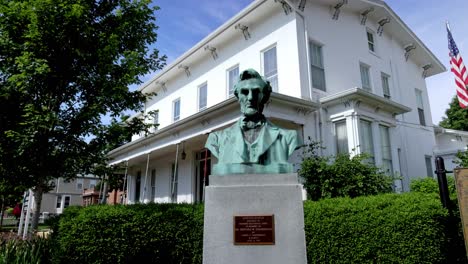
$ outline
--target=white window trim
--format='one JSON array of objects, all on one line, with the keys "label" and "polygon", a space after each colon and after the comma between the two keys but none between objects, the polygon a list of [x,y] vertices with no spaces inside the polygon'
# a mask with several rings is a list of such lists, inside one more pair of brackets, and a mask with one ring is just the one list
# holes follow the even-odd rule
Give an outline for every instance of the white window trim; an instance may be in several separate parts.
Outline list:
[{"label": "white window trim", "polygon": [[[367,50],[372,54],[377,55],[378,50],[377,46],[377,42],[376,33],[375,31],[367,27],[366,30],[366,38],[365,36],[367,46]],[[373,37],[373,41],[374,51],[372,51],[369,47],[369,40],[367,34],[367,33],[371,33]]]},{"label": "white window trim", "polygon": [[[208,83],[206,80],[205,82],[197,86],[197,106],[198,112],[199,112],[207,108],[208,104]],[[204,86],[206,86],[206,105],[204,107],[200,107],[200,89]],[[179,118],[180,120],[180,117]]]},{"label": "white window trim", "polygon": [[[348,129],[348,121],[346,117],[342,118],[332,119],[334,138],[335,150],[335,155],[341,154],[338,151],[338,143],[337,126],[335,126],[339,123],[343,123],[345,124],[346,132],[347,143],[348,153],[350,152],[349,145],[349,137],[347,129]],[[345,154],[344,152],[343,154]]]},{"label": "white window trim", "polygon": [[[181,112],[181,98],[179,97],[177,98],[172,101],[172,121],[175,122],[179,121],[180,120]],[[179,115],[177,120],[176,120],[174,115],[175,113],[175,104],[178,100],[179,102]]]},{"label": "white window trim", "polygon": [[[361,84],[361,88],[366,91],[373,93],[373,81],[371,71],[371,66],[368,64],[361,61],[359,63],[359,73]],[[363,81],[361,71],[361,67],[363,66],[368,69],[369,83],[369,90],[365,89],[363,83]]]},{"label": "white window trim", "polygon": [[[388,74],[384,72],[381,72],[381,79],[382,91],[383,97],[385,97],[386,98],[390,100],[392,96],[391,86],[390,82],[391,84],[391,76]],[[387,78],[389,94],[388,93],[388,98],[386,96],[383,84],[383,77],[385,77]]]},{"label": "white window trim", "polygon": [[[428,126],[428,123],[426,117],[426,110],[424,100],[423,90],[418,88],[415,88],[415,92],[416,106],[417,114],[420,127],[421,126]],[[423,110],[422,111],[424,124],[420,124],[422,123],[420,118],[419,109]],[[418,100],[418,93],[419,91],[421,102],[421,108],[419,107]]]},{"label": "white window trim", "polygon": [[235,70],[233,69],[238,68],[239,75],[240,73],[240,65],[239,63],[232,66],[226,70],[226,97],[227,99],[234,96],[234,89],[232,95],[229,94],[229,84],[230,86],[229,75],[230,71]]},{"label": "white window trim", "polygon": [[[158,130],[159,125],[157,126],[155,125],[159,124],[159,108],[158,110],[154,110],[153,113],[152,117],[153,131],[154,132]],[[156,116],[157,118],[157,119],[155,118]]]},{"label": "white window trim", "polygon": [[[81,178],[77,179],[76,180],[76,189],[79,190],[83,190],[84,188],[84,180]],[[81,184],[81,188],[77,187],[80,185],[78,184]]]},{"label": "white window trim", "polygon": [[[325,70],[326,66],[324,54],[325,45],[321,42],[311,39],[309,39],[307,50],[308,58],[309,77],[310,81],[310,86],[313,90],[319,92],[324,94],[322,95],[326,95],[327,91],[327,74]],[[312,56],[311,48],[311,44],[314,44],[321,47],[322,54],[322,60],[324,75],[325,86],[325,90],[318,89],[313,86],[312,69],[312,60],[311,56]]]},{"label": "white window trim", "polygon": [[[264,53],[273,48],[276,48],[276,63],[277,71],[276,75],[278,86],[278,91],[279,89],[279,71],[278,64],[279,66],[278,59],[278,46],[276,42],[272,44],[261,50],[260,51],[261,63],[260,67],[261,71],[261,75],[265,77],[264,60]],[[276,92],[278,92],[277,90]]]}]

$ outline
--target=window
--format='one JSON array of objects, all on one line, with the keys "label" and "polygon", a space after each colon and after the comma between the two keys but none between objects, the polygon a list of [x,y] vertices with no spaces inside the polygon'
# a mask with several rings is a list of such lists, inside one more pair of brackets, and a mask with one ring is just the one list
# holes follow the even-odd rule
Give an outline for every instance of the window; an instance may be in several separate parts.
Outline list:
[{"label": "window", "polygon": [[89,189],[94,189],[96,185],[96,180],[90,180]]},{"label": "window", "polygon": [[76,186],[77,190],[83,190],[83,179],[77,179],[76,182]]},{"label": "window", "polygon": [[336,143],[337,145],[337,154],[347,154],[349,153],[348,148],[347,129],[346,125],[346,121],[335,122]]},{"label": "window", "polygon": [[151,172],[151,201],[153,201],[153,203],[156,196],[156,171],[154,168]]},{"label": "window", "polygon": [[360,68],[362,87],[363,89],[370,92],[371,90],[370,71],[370,67],[364,64],[360,64]]},{"label": "window", "polygon": [[434,174],[432,166],[432,156],[425,156],[425,161],[427,173],[427,176],[432,178],[433,176],[433,172]]},{"label": "window", "polygon": [[319,45],[315,43],[311,42],[310,45],[311,67],[311,69],[312,87],[323,91],[326,91],[326,89],[324,67],[323,59],[322,46]]},{"label": "window", "polygon": [[390,140],[389,127],[388,127],[381,125],[379,126],[380,132],[381,143],[382,159],[382,166],[385,172],[386,172],[390,175],[393,175],[393,167],[391,149]]},{"label": "window", "polygon": [[158,130],[159,122],[159,110],[157,110],[152,112],[153,120],[153,131],[157,131]]},{"label": "window", "polygon": [[65,208],[69,207],[70,203],[70,196],[64,196],[64,208]]},{"label": "window", "polygon": [[368,47],[369,51],[374,52],[375,52],[375,46],[374,33],[369,30],[367,30],[367,35]]},{"label": "window", "polygon": [[381,76],[382,84],[383,94],[385,98],[389,99],[391,98],[390,93],[389,79],[389,75],[382,73]]},{"label": "window", "polygon": [[178,170],[174,163],[172,164],[171,177],[171,202],[175,203],[177,202],[177,198],[178,180]]},{"label": "window", "polygon": [[62,198],[62,196],[60,195],[58,195],[56,201],[56,208],[61,208]]},{"label": "window", "polygon": [[372,130],[371,122],[364,120],[360,120],[360,143],[361,153],[366,153],[370,155],[369,159],[368,160],[370,163],[375,164],[374,155],[373,137]]},{"label": "window", "polygon": [[278,93],[278,80],[277,63],[277,59],[276,46],[273,47],[263,52],[263,69],[265,78],[269,81],[273,91]]},{"label": "window", "polygon": [[239,72],[239,68],[240,67],[236,66],[227,71],[227,79],[228,93],[228,97],[230,97],[234,95],[234,87],[238,80]]},{"label": "window", "polygon": [[418,111],[419,119],[421,125],[426,126],[424,110],[423,102],[422,91],[418,89],[415,89],[416,99],[417,107]]},{"label": "window", "polygon": [[173,101],[173,121],[175,122],[179,120],[180,118],[180,98],[179,98]]},{"label": "window", "polygon": [[198,110],[200,111],[206,108],[207,104],[207,83],[205,83],[198,87]]}]

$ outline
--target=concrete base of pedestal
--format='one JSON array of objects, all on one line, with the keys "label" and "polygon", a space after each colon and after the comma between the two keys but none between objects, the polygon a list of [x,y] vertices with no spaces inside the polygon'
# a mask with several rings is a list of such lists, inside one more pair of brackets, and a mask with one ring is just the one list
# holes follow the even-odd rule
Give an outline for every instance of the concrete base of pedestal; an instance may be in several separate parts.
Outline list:
[{"label": "concrete base of pedestal", "polygon": [[[306,264],[306,251],[304,229],[303,204],[302,197],[302,186],[298,183],[296,174],[278,174],[274,175],[256,174],[239,175],[210,176],[210,186],[206,187],[205,196],[204,231],[203,256],[203,264]],[[238,215],[274,215],[275,235],[275,245],[234,245],[234,227],[233,218]]]}]

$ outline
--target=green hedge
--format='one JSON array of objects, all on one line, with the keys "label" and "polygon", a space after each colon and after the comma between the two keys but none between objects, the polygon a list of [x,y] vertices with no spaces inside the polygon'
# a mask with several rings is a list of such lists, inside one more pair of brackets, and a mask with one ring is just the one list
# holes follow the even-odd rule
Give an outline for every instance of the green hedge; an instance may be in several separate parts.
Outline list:
[{"label": "green hedge", "polygon": [[[304,205],[307,251],[309,263],[464,263],[465,255],[463,242],[459,227],[459,218],[450,216],[441,206],[436,194],[408,193],[405,194],[391,194],[367,197],[326,199],[316,202],[306,201]],[[144,261],[154,263],[202,263],[203,223],[203,205],[160,205],[150,204],[148,205],[114,206],[96,206],[85,208],[74,207],[67,209],[60,219],[53,238],[56,243],[56,263],[139,263]]]},{"label": "green hedge", "polygon": [[304,206],[307,249],[309,263],[466,263],[463,240],[458,215],[451,216],[441,205],[437,195],[418,193],[406,193],[404,194],[390,194],[357,198],[353,199],[347,198],[328,199],[317,202],[306,202]]},{"label": "green hedge", "polygon": [[72,207],[67,209],[62,216],[53,238],[58,243],[55,262],[68,264],[77,263],[147,263],[149,259],[153,263],[201,263],[202,252],[203,214],[203,207],[199,205],[175,205],[165,204],[161,205],[149,204],[148,205],[114,206],[93,206],[84,208]]}]

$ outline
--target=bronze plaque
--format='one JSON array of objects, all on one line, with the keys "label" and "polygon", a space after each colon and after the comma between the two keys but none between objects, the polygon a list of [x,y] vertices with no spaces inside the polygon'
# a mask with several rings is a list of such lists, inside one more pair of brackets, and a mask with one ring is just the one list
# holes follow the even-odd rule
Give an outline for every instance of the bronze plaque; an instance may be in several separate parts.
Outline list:
[{"label": "bronze plaque", "polygon": [[463,233],[464,233],[465,246],[467,250],[467,257],[468,255],[468,168],[456,168],[454,171],[456,183],[457,195],[459,206],[462,224]]},{"label": "bronze plaque", "polygon": [[247,215],[243,216],[234,216],[234,245],[275,245],[275,239],[274,215]]}]

